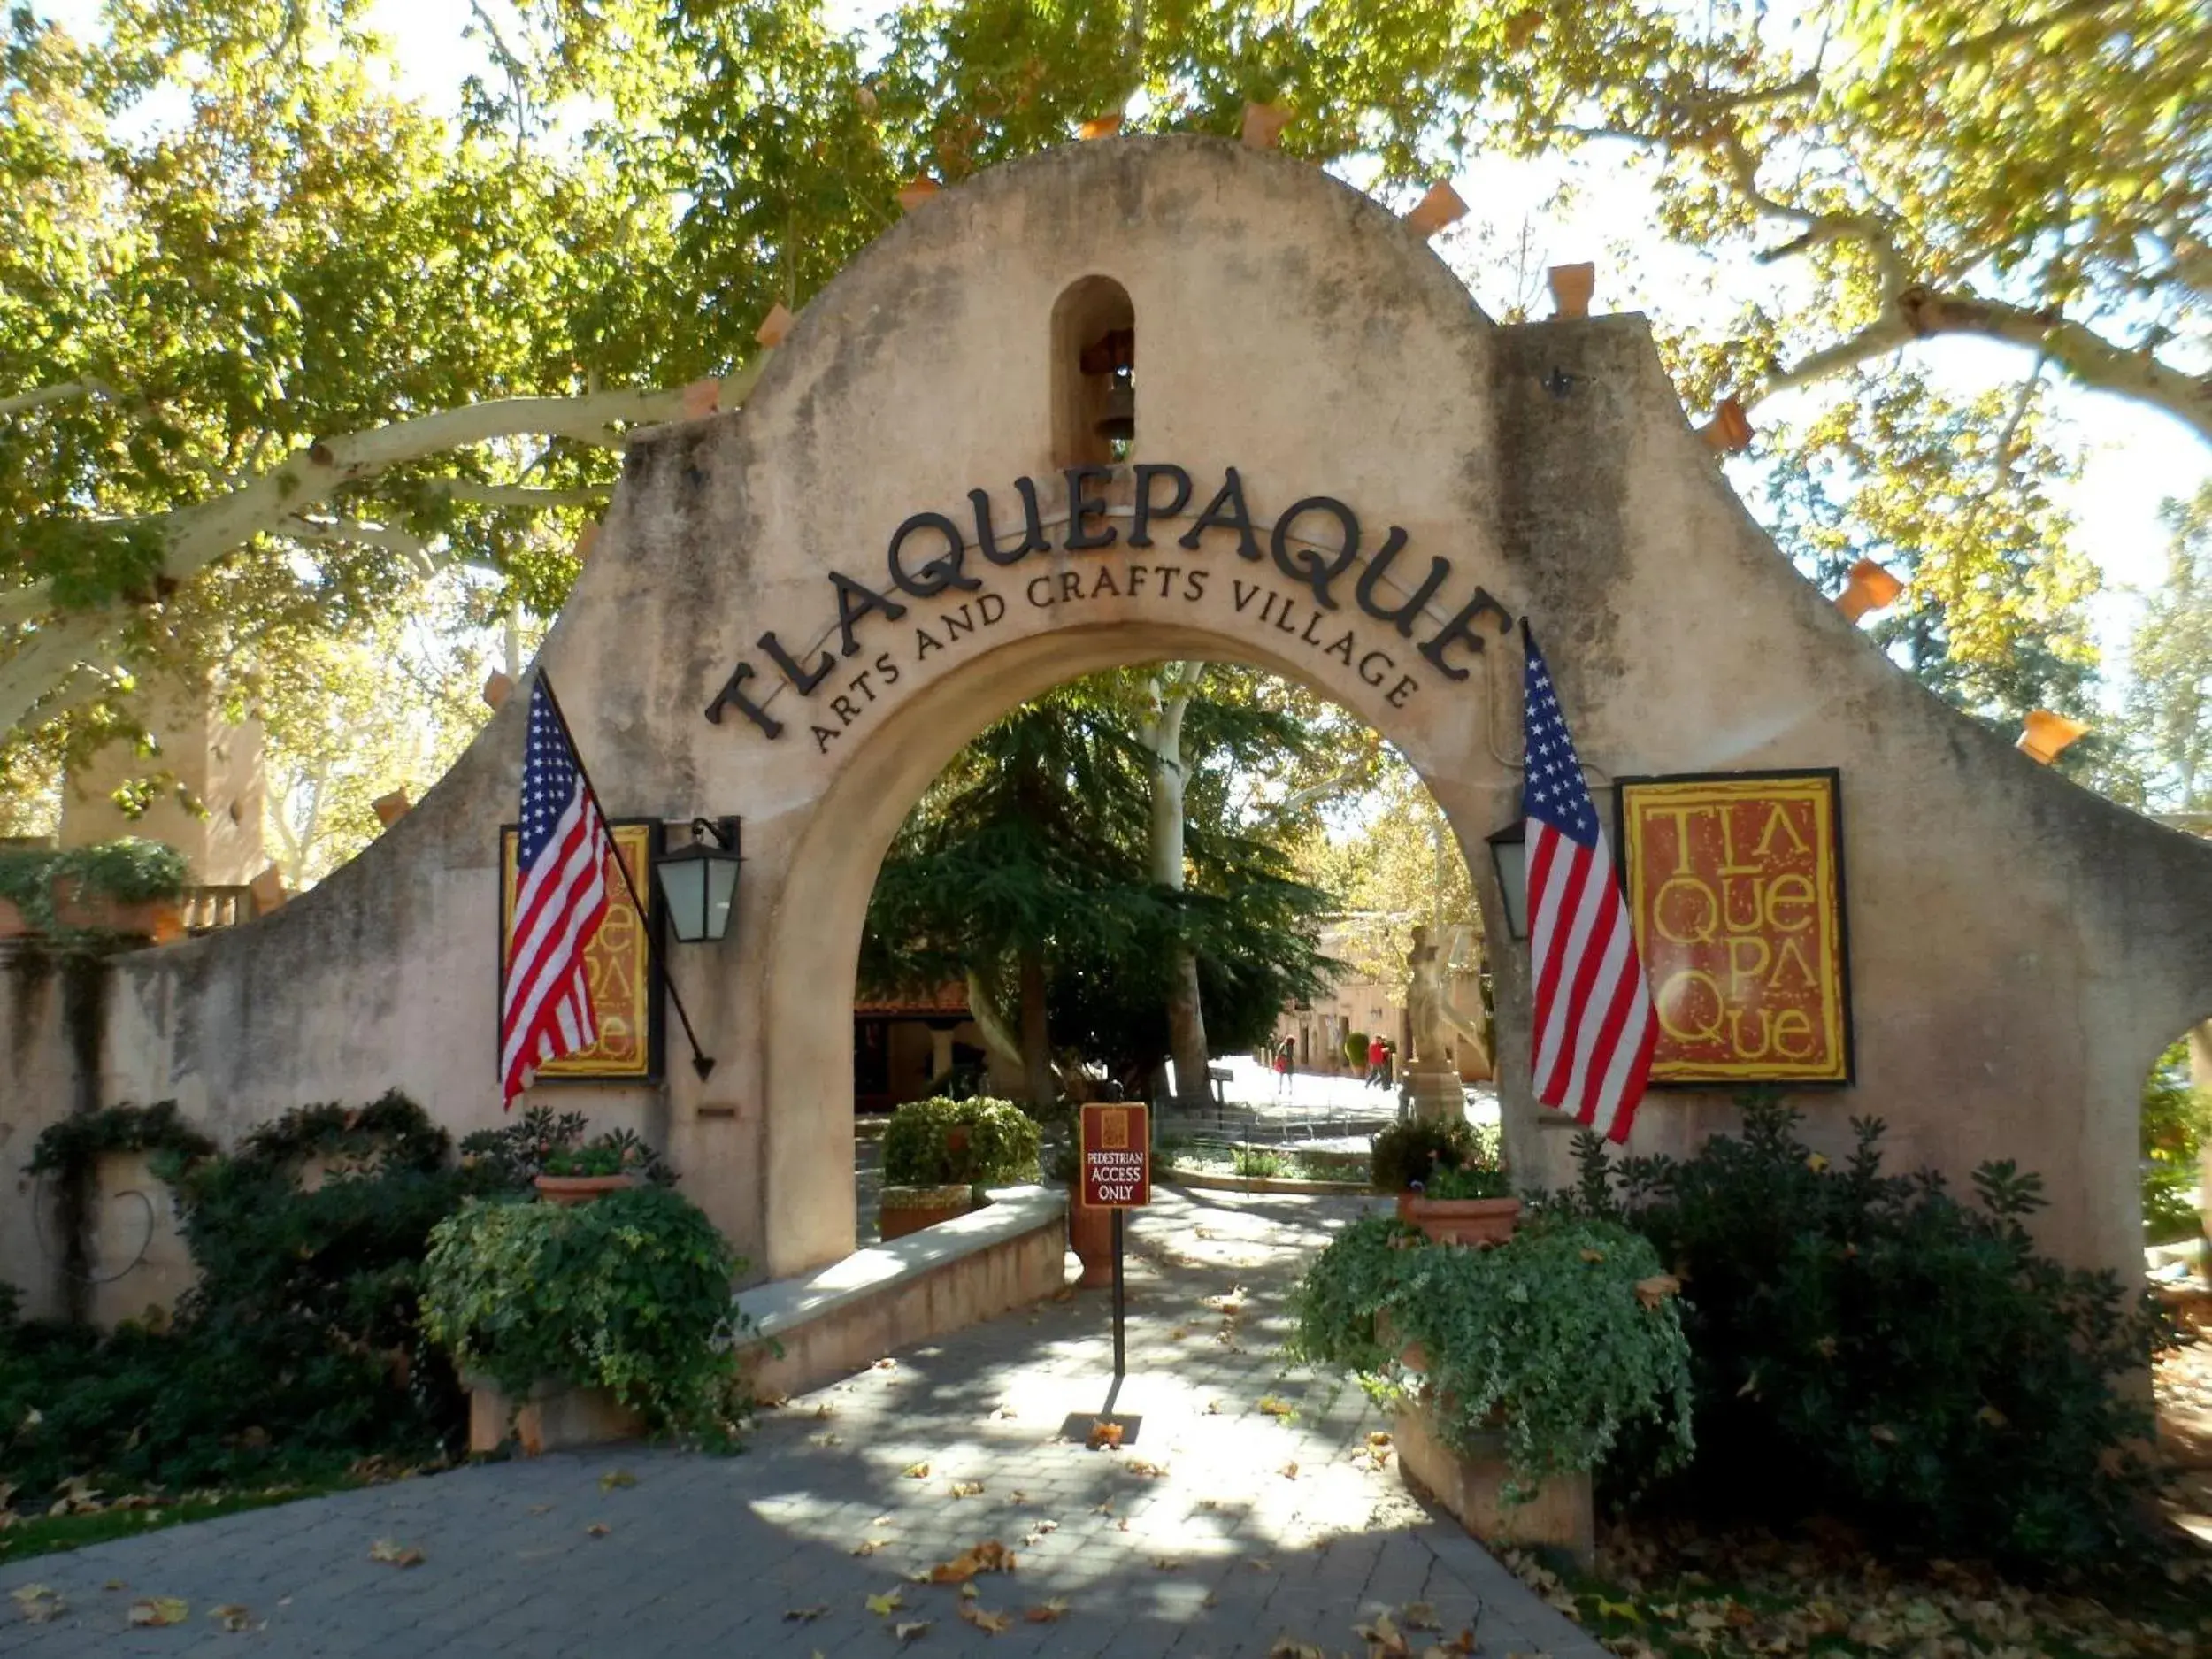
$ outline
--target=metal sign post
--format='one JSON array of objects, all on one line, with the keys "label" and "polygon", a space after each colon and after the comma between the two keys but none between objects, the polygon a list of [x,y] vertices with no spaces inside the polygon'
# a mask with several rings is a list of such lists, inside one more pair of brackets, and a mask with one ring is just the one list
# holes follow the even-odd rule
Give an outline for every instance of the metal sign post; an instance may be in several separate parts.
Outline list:
[{"label": "metal sign post", "polygon": [[1082,1169],[1079,1172],[1079,1199],[1095,1210],[1113,1210],[1113,1378],[1118,1390],[1128,1371],[1128,1284],[1123,1271],[1128,1232],[1123,1212],[1153,1202],[1153,1109],[1141,1104],[1103,1104],[1082,1108]]}]

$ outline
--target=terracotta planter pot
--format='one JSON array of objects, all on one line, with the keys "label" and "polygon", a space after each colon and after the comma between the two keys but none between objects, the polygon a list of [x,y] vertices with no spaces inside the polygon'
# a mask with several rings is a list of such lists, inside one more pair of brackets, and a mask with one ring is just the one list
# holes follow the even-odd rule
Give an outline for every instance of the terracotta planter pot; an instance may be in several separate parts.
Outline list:
[{"label": "terracotta planter pot", "polygon": [[541,1201],[565,1207],[592,1202],[611,1193],[625,1189],[637,1184],[634,1175],[622,1174],[588,1176],[557,1176],[541,1174],[534,1179],[534,1185]]},{"label": "terracotta planter pot", "polygon": [[180,900],[163,899],[126,902],[98,895],[88,895],[57,882],[55,895],[55,910],[58,921],[65,927],[94,930],[146,938],[159,945],[181,937],[184,933],[184,908]]},{"label": "terracotta planter pot", "polygon": [[1087,1288],[1108,1287],[1112,1284],[1113,1259],[1111,1209],[1083,1205],[1076,1193],[1071,1192],[1068,1212],[1069,1243],[1083,1264],[1079,1284]]},{"label": "terracotta planter pot", "polygon": [[928,1187],[887,1187],[883,1191],[879,1210],[881,1239],[887,1241],[965,1214],[972,1208],[972,1190],[964,1184]]},{"label": "terracotta planter pot", "polygon": [[1433,1242],[1484,1246],[1504,1243],[1513,1236],[1523,1205],[1519,1199],[1432,1200],[1409,1192],[1397,1197],[1398,1218],[1417,1228]]}]

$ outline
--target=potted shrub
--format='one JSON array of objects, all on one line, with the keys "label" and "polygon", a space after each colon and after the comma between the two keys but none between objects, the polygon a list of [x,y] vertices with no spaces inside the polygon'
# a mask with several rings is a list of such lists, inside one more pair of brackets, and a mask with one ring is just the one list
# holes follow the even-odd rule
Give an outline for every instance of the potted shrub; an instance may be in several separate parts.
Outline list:
[{"label": "potted shrub", "polygon": [[0,854],[0,902],[12,916],[0,916],[0,938],[34,932],[65,941],[88,935],[147,939],[161,944],[183,934],[183,895],[189,872],[182,855],[165,843],[127,837],[93,846],[62,849],[16,849]]},{"label": "potted shrub", "polygon": [[1068,1243],[1082,1263],[1079,1285],[1089,1288],[1109,1287],[1112,1282],[1112,1210],[1083,1204],[1079,1173],[1079,1148],[1072,1139],[1056,1151],[1051,1178],[1068,1187]]},{"label": "potted shrub", "polygon": [[1499,1156],[1495,1129],[1481,1133],[1460,1117],[1442,1119],[1410,1119],[1394,1125],[1373,1138],[1371,1155],[1374,1188],[1396,1194],[1399,1217],[1440,1243],[1494,1244],[1511,1237],[1523,1206],[1511,1194],[1510,1178]]},{"label": "potted shrub", "polygon": [[[744,1323],[733,1301],[730,1281],[744,1266],[702,1211],[666,1187],[646,1184],[614,1192],[587,1206],[473,1199],[432,1230],[420,1307],[425,1332],[450,1352],[480,1397],[495,1390],[507,1424],[530,1448],[612,1436],[631,1417],[647,1430],[670,1429],[726,1444],[731,1436],[735,1372],[730,1348]],[[563,1389],[581,1391],[591,1398],[582,1406],[560,1399]]]},{"label": "potted shrub", "polygon": [[581,1205],[638,1184],[634,1163],[624,1148],[603,1139],[585,1145],[557,1149],[548,1155],[533,1184],[541,1200],[557,1205]]},{"label": "potted shrub", "polygon": [[984,1098],[955,1101],[940,1097],[904,1103],[895,1110],[884,1134],[880,1235],[887,1240],[967,1212],[988,1187],[1039,1179],[1040,1128],[1036,1121],[1010,1102]]},{"label": "potted shrub", "polygon": [[1548,1216],[1493,1250],[1441,1248],[1388,1217],[1370,1217],[1342,1231],[1316,1259],[1293,1295],[1293,1356],[1351,1375],[1397,1415],[1402,1466],[1485,1539],[1563,1544],[1586,1555],[1591,1538],[1590,1477],[1630,1432],[1653,1451],[1653,1473],[1681,1465],[1692,1452],[1690,1353],[1669,1279],[1648,1240],[1617,1224]]}]

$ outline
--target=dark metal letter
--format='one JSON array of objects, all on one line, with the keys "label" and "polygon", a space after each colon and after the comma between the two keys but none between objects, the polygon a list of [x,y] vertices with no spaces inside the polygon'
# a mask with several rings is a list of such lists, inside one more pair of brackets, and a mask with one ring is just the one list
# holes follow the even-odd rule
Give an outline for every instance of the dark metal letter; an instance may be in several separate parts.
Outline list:
[{"label": "dark metal letter", "polygon": [[[1318,496],[1301,499],[1279,518],[1273,529],[1271,542],[1274,563],[1286,575],[1308,583],[1320,608],[1337,609],[1329,589],[1333,580],[1356,559],[1361,534],[1357,519],[1348,506],[1333,498]],[[1341,551],[1332,560],[1310,547],[1294,559],[1289,546],[1290,530],[1298,518],[1310,511],[1321,511],[1336,516],[1345,535]]]},{"label": "dark metal letter", "polygon": [[[1179,515],[1187,506],[1193,484],[1187,472],[1178,465],[1161,464],[1139,464],[1135,469],[1133,521],[1126,540],[1129,546],[1146,549],[1154,544],[1148,527],[1152,518],[1169,518]],[[1165,476],[1173,481],[1174,492],[1171,502],[1156,509],[1149,497],[1153,479]]]},{"label": "dark metal letter", "polygon": [[709,721],[719,725],[724,708],[733,704],[762,730],[767,738],[773,740],[781,736],[784,727],[743,694],[741,688],[742,682],[755,675],[756,671],[750,663],[741,662],[734,668],[725,686],[704,712]]},{"label": "dark metal letter", "polygon": [[[1179,540],[1179,545],[1190,550],[1198,549],[1203,530],[1217,526],[1233,527],[1240,531],[1239,556],[1256,563],[1263,557],[1255,534],[1237,470],[1233,466],[1227,468],[1223,487],[1190,528]],[[1233,511],[1223,511],[1225,504]]]},{"label": "dark metal letter", "polygon": [[1394,608],[1384,607],[1376,601],[1379,585],[1386,580],[1396,557],[1407,542],[1407,532],[1400,526],[1392,526],[1383,545],[1370,557],[1355,589],[1358,607],[1375,619],[1394,625],[1404,637],[1412,637],[1415,619],[1450,575],[1451,565],[1444,557],[1432,557],[1430,572],[1418,589],[1402,604]]},{"label": "dark metal letter", "polygon": [[1085,529],[1085,519],[1105,515],[1107,504],[1103,500],[1083,494],[1086,484],[1110,480],[1112,469],[1096,465],[1064,468],[1070,515],[1063,548],[1069,551],[1098,549],[1112,545],[1118,540],[1118,532],[1111,525],[1104,525],[1099,533]]},{"label": "dark metal letter", "polygon": [[1015,488],[1022,499],[1025,518],[1025,534],[1021,543],[1007,552],[997,548],[988,494],[979,488],[970,490],[969,498],[975,510],[979,547],[984,557],[997,565],[1011,565],[1031,553],[1049,553],[1052,549],[1048,538],[1043,533],[1041,511],[1035,484],[1026,475],[1015,480]]},{"label": "dark metal letter", "polygon": [[782,645],[772,630],[763,634],[757,642],[771,657],[801,695],[807,695],[831,672],[834,665],[834,658],[825,649],[811,671],[803,669]]},{"label": "dark metal letter", "polygon": [[879,611],[891,620],[896,621],[906,614],[906,608],[834,570],[828,574],[838,596],[838,622],[842,640],[841,651],[846,657],[856,654],[860,648],[855,634],[856,623],[872,611]]},{"label": "dark metal letter", "polygon": [[1478,587],[1469,603],[1429,641],[1419,646],[1420,653],[1449,679],[1461,681],[1469,677],[1469,670],[1447,664],[1443,653],[1455,641],[1464,641],[1471,650],[1479,652],[1485,649],[1485,641],[1469,629],[1468,625],[1474,618],[1486,612],[1494,613],[1499,622],[1497,632],[1502,635],[1512,628],[1512,617],[1486,589]]},{"label": "dark metal letter", "polygon": [[[967,545],[957,526],[943,514],[923,511],[911,516],[899,526],[891,538],[888,553],[889,572],[896,587],[918,597],[931,597],[951,587],[972,590],[981,586],[979,580],[963,573]],[[947,550],[921,567],[918,572],[909,574],[902,564],[900,552],[908,535],[922,529],[934,530],[947,539]]]}]

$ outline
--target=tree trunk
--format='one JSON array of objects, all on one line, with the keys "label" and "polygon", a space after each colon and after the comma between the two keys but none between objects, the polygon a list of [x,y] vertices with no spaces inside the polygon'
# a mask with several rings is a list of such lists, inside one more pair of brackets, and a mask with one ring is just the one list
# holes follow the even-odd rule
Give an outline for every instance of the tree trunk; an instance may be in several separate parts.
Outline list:
[{"label": "tree trunk", "polygon": [[1025,948],[1019,956],[1019,984],[1022,1055],[1030,1103],[1041,1110],[1051,1108],[1056,1097],[1056,1078],[1050,1054],[1046,1003],[1046,975],[1041,952]]},{"label": "tree trunk", "polygon": [[[1150,753],[1150,856],[1152,879],[1179,893],[1185,886],[1187,771],[1179,745],[1183,717],[1205,671],[1202,662],[1173,664],[1155,685],[1156,711],[1141,733]],[[1195,957],[1188,949],[1178,949],[1166,1009],[1179,1106],[1202,1107],[1210,1099],[1207,1072],[1210,1059]]]}]

